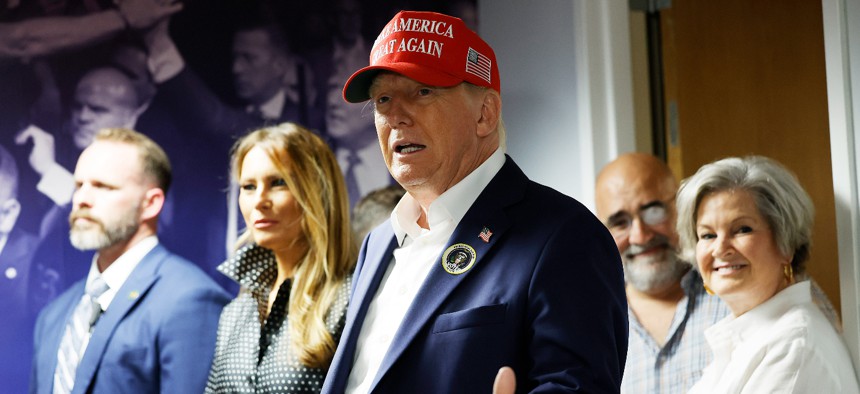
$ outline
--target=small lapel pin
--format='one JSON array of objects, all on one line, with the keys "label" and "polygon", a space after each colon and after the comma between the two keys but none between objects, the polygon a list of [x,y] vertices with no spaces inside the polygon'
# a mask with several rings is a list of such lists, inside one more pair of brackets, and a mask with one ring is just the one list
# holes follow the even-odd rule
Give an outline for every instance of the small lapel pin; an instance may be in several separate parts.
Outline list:
[{"label": "small lapel pin", "polygon": [[140,294],[139,293],[138,291],[131,291],[128,296],[128,298],[133,300],[138,298]]},{"label": "small lapel pin", "polygon": [[464,273],[470,269],[476,260],[476,252],[471,246],[462,243],[458,243],[447,248],[442,257],[442,265],[445,271],[453,275],[458,275]]},{"label": "small lapel pin", "polygon": [[490,238],[493,234],[493,233],[489,228],[485,226],[481,231],[478,236],[480,238],[486,243],[488,243]]}]

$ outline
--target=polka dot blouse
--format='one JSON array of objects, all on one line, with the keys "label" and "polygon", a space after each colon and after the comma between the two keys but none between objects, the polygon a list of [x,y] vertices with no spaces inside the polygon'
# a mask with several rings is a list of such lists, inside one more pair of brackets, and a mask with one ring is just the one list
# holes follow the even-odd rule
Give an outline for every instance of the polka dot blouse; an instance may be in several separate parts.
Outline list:
[{"label": "polka dot blouse", "polygon": [[[277,270],[274,255],[270,250],[254,245],[249,245],[239,250],[236,255],[219,266],[218,270],[239,283],[242,288],[238,296],[223,310],[219,324],[214,358],[205,393],[319,393],[325,377],[325,369],[304,367],[291,350],[287,320],[287,309],[292,281],[286,280],[280,287],[268,318],[262,318],[266,313],[268,296],[276,280]],[[337,300],[327,314],[326,326],[335,339],[339,341],[344,325],[351,278],[347,278],[339,291]]]}]

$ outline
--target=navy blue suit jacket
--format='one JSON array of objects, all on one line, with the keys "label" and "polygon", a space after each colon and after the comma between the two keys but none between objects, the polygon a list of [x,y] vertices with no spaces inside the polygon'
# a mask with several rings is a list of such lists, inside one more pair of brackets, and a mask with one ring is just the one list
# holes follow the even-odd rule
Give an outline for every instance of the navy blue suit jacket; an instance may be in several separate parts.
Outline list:
[{"label": "navy blue suit jacket", "polygon": [[[218,321],[221,310],[230,300],[230,296],[197,267],[159,245],[146,255],[130,275],[95,326],[89,344],[77,369],[73,393],[200,393],[204,390],[214,350]],[[30,386],[30,393],[48,394],[52,392],[53,377],[57,362],[57,352],[66,324],[84,291],[85,279],[74,285],[46,307],[37,320],[34,338],[34,357]]]},{"label": "navy blue suit jacket", "polygon": [[[445,246],[461,243],[471,245],[478,256],[470,271],[457,275],[448,274],[442,267],[442,253],[414,299],[383,361],[371,389],[372,393],[490,393],[495,375],[501,366],[511,366],[517,374],[517,391],[522,392],[618,392],[626,359],[628,322],[622,268],[617,248],[608,232],[589,210],[573,199],[532,181],[507,157],[503,167],[470,208]],[[377,291],[397,244],[390,223],[386,222],[368,235],[360,252],[346,326],[323,389],[323,393],[343,393],[355,358],[356,342],[370,303]],[[484,227],[493,232],[487,243],[478,236]]]}]

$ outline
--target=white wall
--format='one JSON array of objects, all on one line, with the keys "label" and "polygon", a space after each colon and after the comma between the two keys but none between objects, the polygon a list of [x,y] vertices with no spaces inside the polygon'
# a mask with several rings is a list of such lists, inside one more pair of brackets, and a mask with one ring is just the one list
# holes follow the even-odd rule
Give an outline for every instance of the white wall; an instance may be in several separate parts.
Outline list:
[{"label": "white wall", "polygon": [[830,122],[832,170],[836,209],[840,282],[844,336],[854,361],[855,368],[860,373],[860,293],[860,271],[858,267],[860,260],[860,167],[860,141],[855,131],[855,119],[860,119],[860,0],[822,0],[824,27],[829,116]]},{"label": "white wall", "polygon": [[509,0],[479,0],[479,33],[495,49],[500,71],[504,118],[508,132],[508,151],[530,178],[576,198],[593,210],[593,188],[595,173],[619,153],[634,150],[633,112],[627,1],[547,0],[528,2]]}]

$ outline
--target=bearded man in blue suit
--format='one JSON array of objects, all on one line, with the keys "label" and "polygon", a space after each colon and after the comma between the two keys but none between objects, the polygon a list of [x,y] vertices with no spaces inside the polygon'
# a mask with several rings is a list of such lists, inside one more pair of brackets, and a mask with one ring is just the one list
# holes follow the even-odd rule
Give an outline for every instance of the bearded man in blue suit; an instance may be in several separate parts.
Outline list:
[{"label": "bearded man in blue suit", "polygon": [[230,296],[197,267],[160,246],[156,234],[158,217],[163,207],[171,176],[170,164],[164,151],[148,137],[128,129],[103,129],[80,156],[74,174],[76,186],[72,201],[70,240],[77,249],[97,249],[87,277],[74,285],[45,308],[38,318],[34,335],[35,350],[30,386],[30,393],[190,393],[203,391],[213,353],[219,315]]},{"label": "bearded man in blue suit", "polygon": [[371,52],[370,65],[354,73],[344,86],[344,98],[350,102],[372,101],[379,143],[389,172],[407,191],[388,220],[369,234],[360,252],[346,326],[322,392],[327,393],[490,393],[499,368],[510,365],[516,373],[516,389],[522,392],[619,392],[627,346],[627,310],[620,256],[609,233],[588,209],[573,199],[529,180],[509,156],[505,156],[498,68],[492,48],[456,18],[436,13],[403,11],[395,16],[379,35]]}]

